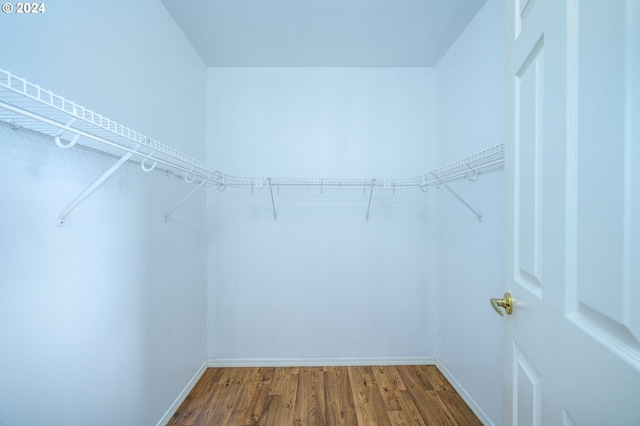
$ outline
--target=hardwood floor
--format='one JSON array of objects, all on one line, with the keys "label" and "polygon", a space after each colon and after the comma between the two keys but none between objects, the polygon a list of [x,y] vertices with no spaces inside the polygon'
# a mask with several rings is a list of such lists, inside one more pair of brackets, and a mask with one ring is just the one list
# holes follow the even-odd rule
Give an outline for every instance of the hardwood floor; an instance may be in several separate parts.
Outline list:
[{"label": "hardwood floor", "polygon": [[481,425],[480,421],[435,366],[356,366],[352,367],[302,367],[208,368],[170,421],[169,425],[279,426],[298,425],[392,426],[411,425]]}]

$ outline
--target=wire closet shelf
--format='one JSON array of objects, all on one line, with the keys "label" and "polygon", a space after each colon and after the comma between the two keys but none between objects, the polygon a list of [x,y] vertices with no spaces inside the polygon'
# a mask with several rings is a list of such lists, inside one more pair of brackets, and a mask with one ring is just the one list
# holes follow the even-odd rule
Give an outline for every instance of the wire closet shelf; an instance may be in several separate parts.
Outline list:
[{"label": "wire closet shelf", "polygon": [[118,157],[131,152],[129,160],[139,163],[145,172],[156,169],[176,174],[191,182],[196,180],[214,183],[221,181],[222,172],[211,167],[183,153],[105,117],[13,74],[0,69],[0,120],[9,123],[13,129],[26,129],[50,136],[60,148],[68,149],[78,145]]},{"label": "wire closet shelf", "polygon": [[[390,179],[386,178],[343,179],[339,178],[274,178],[246,177],[229,175],[183,153],[105,117],[7,71],[0,70],[0,120],[9,124],[12,129],[25,129],[49,136],[61,149],[68,149],[77,145],[120,158],[119,162],[100,179],[105,179],[124,163],[131,161],[139,164],[144,171],[160,170],[181,177],[187,182],[201,185],[216,186],[220,191],[230,187],[255,189],[260,188],[302,187],[325,188],[355,188],[392,190],[409,189],[420,189],[425,193],[432,187],[450,189],[446,183],[459,179],[475,180],[481,174],[504,168],[504,144],[499,144],[415,177]],[[95,183],[96,187],[100,185],[100,181]],[[63,212],[62,219],[68,212]]]}]

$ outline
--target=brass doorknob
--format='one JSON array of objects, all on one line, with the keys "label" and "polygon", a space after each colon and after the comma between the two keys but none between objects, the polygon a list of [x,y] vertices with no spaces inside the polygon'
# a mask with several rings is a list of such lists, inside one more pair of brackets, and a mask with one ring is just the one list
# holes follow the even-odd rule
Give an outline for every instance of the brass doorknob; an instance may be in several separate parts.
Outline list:
[{"label": "brass doorknob", "polygon": [[502,299],[492,298],[490,300],[491,304],[494,309],[500,316],[504,316],[504,314],[500,307],[504,308],[505,312],[509,315],[511,315],[513,310],[513,301],[510,293],[506,292]]}]

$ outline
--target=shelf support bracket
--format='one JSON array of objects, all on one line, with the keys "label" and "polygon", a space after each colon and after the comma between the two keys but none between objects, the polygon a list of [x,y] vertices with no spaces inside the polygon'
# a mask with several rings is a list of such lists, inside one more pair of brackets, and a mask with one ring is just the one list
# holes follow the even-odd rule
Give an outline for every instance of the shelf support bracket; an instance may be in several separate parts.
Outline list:
[{"label": "shelf support bracket", "polygon": [[277,221],[277,214],[274,199],[272,188],[271,178],[269,178],[268,181],[269,185],[269,189],[271,197],[273,211],[274,221]]},{"label": "shelf support bracket", "polygon": [[369,220],[370,209],[371,205],[372,197],[373,192],[376,179],[372,179],[371,185],[371,189],[369,198],[367,211],[366,216],[366,222],[370,221]]},{"label": "shelf support bracket", "polygon": [[190,192],[168,213],[164,215],[164,222],[167,223],[170,216],[176,211],[192,196],[208,181],[204,180],[203,180]]},{"label": "shelf support bracket", "polygon": [[[58,226],[64,226],[64,222],[67,215],[73,210],[97,189],[102,184],[135,154],[132,152],[128,152],[122,157],[101,176],[88,187],[80,194],[62,211],[58,217]],[[141,147],[137,146],[136,151]]]},{"label": "shelf support bracket", "polygon": [[478,221],[478,222],[482,222],[482,215],[476,210],[468,203],[458,194],[453,190],[445,183],[443,183],[444,188],[446,189],[455,197],[477,217]]}]

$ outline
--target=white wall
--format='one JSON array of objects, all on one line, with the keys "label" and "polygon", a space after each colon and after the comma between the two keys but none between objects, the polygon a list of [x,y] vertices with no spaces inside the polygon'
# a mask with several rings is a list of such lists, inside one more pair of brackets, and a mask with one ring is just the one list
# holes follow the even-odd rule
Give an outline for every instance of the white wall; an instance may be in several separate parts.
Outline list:
[{"label": "white wall", "polygon": [[[65,227],[56,227],[56,216],[77,195],[116,160],[77,148],[67,151],[57,149],[51,140],[1,126],[0,131],[0,200],[0,343],[0,424],[153,424],[158,422],[206,358],[205,196],[202,192],[177,211],[169,224],[163,224],[162,217],[192,188],[188,184],[158,172],[144,173],[136,165],[127,165],[68,216]],[[204,158],[206,68],[159,1],[115,2],[83,2],[69,1],[46,2],[47,12],[42,16],[4,15],[0,26],[0,67],[16,74],[198,158]]]},{"label": "white wall", "polygon": [[[455,198],[442,190],[438,195],[438,255],[437,259],[438,311],[437,356],[439,365],[451,374],[468,396],[482,411],[481,416],[484,421],[500,424],[502,416],[502,352],[503,320],[494,312],[489,303],[489,297],[501,297],[504,292],[503,260],[504,250],[504,173],[500,171],[480,176],[476,182],[454,181],[450,186],[483,214],[482,224]],[[437,95],[437,153],[439,163],[444,164],[504,141],[504,1],[489,0],[435,68]]]},{"label": "white wall", "polygon": [[[231,189],[216,193],[214,189],[208,199],[208,357],[217,360],[268,362],[326,362],[347,358],[386,360],[433,357],[435,340],[434,233],[434,211],[430,200],[418,190],[393,194],[374,191],[369,222],[365,222],[368,198],[361,189],[346,192],[329,190],[289,189],[273,190],[279,219],[274,222],[269,191],[264,189],[254,191]],[[353,68],[214,68],[209,70],[208,109],[208,162],[234,174],[262,177],[359,177],[386,178],[415,176],[434,166],[434,106],[433,69]]]}]

